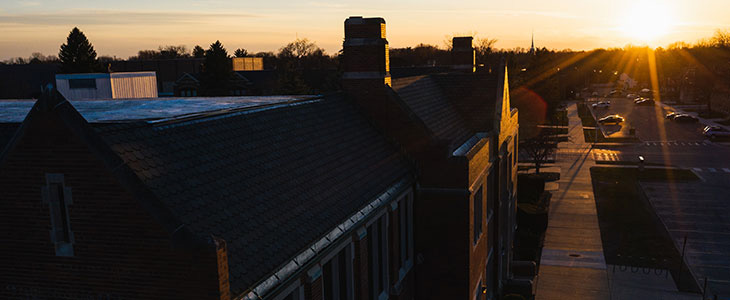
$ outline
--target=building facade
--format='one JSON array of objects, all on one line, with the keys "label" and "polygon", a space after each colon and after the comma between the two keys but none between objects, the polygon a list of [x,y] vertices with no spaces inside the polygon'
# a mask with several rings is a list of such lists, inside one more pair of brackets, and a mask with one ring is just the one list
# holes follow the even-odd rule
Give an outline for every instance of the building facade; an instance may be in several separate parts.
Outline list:
[{"label": "building facade", "polygon": [[418,171],[418,187],[415,207],[416,253],[421,261],[416,268],[416,299],[480,299],[498,297],[503,285],[511,278],[512,243],[515,227],[515,206],[517,147],[517,111],[510,107],[506,68],[496,74],[474,73],[474,53],[470,38],[454,38],[453,54],[457,72],[391,79],[390,73],[385,23],[382,18],[349,17],[345,22],[343,89],[375,123],[384,132],[399,144],[415,161]]}]

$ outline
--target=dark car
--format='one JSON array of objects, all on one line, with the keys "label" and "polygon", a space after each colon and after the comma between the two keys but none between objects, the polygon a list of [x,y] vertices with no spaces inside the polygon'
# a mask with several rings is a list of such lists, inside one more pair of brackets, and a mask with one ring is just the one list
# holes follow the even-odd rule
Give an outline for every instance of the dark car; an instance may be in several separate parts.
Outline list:
[{"label": "dark car", "polygon": [[677,122],[684,123],[693,123],[698,122],[698,118],[695,117],[690,115],[684,114],[680,114],[676,116],[675,116],[673,120]]},{"label": "dark car", "polygon": [[703,130],[703,134],[707,137],[712,140],[720,138],[730,138],[730,131],[722,127],[718,126],[706,126]]},{"label": "dark car", "polygon": [[671,112],[669,113],[664,117],[667,119],[672,120],[677,116],[680,114],[676,112]]}]

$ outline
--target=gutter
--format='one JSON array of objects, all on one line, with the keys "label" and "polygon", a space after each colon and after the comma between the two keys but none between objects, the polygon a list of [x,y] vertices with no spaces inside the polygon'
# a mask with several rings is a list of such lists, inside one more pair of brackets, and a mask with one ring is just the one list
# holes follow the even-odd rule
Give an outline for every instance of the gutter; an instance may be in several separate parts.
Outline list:
[{"label": "gutter", "polygon": [[315,258],[319,257],[328,252],[328,247],[333,244],[340,238],[350,233],[359,225],[368,219],[382,207],[391,202],[395,196],[399,195],[409,186],[413,183],[413,178],[407,175],[394,184],[368,204],[345,220],[324,236],[316,241],[311,245],[298,253],[289,261],[274,271],[270,276],[265,279],[260,281],[247,291],[233,298],[235,300],[259,300],[264,298],[295,274],[305,271],[309,266],[317,262]]}]

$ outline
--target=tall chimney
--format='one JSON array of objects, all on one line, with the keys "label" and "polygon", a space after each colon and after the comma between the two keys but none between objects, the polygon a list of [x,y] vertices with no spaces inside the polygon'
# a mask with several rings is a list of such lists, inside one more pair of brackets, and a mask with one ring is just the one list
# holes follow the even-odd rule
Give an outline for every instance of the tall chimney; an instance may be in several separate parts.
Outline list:
[{"label": "tall chimney", "polygon": [[355,92],[359,93],[371,91],[376,89],[381,91],[385,84],[390,85],[391,81],[389,65],[388,42],[386,39],[385,22],[384,18],[364,18],[360,16],[352,16],[345,20],[345,40],[343,44],[344,60],[343,88],[348,92]]},{"label": "tall chimney", "polygon": [[452,41],[452,68],[456,70],[462,70],[468,72],[475,72],[475,51],[472,45],[473,37],[454,37]]}]

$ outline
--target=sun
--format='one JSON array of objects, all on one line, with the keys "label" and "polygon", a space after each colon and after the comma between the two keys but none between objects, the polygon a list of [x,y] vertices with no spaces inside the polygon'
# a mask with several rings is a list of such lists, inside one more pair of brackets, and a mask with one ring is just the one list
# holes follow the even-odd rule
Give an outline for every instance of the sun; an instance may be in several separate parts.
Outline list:
[{"label": "sun", "polygon": [[666,4],[659,1],[642,1],[624,9],[625,14],[621,19],[620,29],[623,33],[639,42],[647,43],[656,41],[659,38],[669,33],[672,28],[672,24],[673,16],[672,12]]}]

